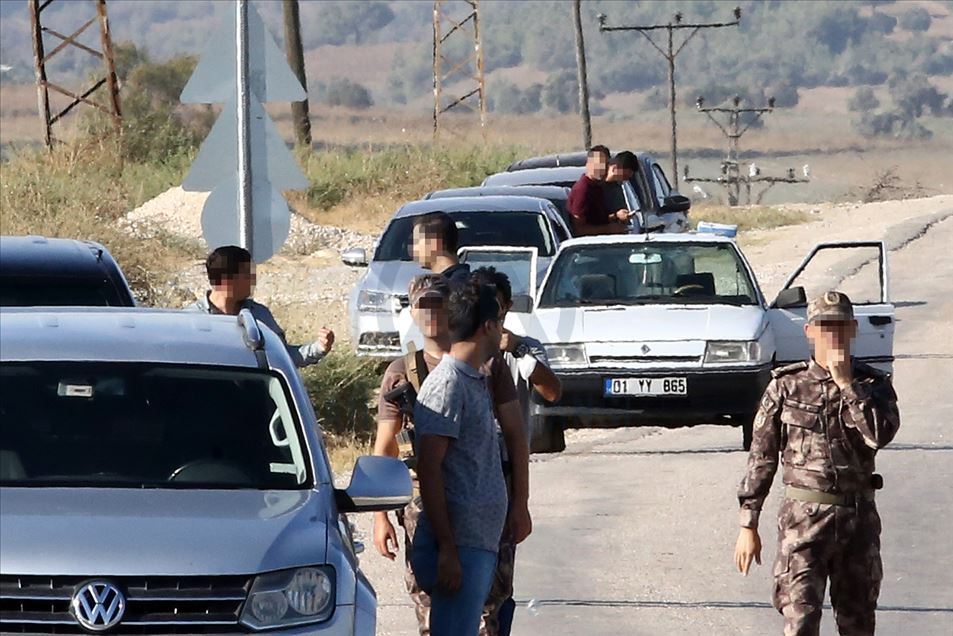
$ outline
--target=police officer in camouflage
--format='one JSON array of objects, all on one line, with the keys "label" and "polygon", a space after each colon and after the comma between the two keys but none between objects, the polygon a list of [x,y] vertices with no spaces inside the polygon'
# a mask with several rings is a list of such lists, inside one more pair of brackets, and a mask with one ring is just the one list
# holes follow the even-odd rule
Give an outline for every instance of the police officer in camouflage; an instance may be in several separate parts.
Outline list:
[{"label": "police officer in camouflage", "polygon": [[746,575],[753,560],[760,564],[761,542],[758,530],[760,512],[781,459],[785,494],[779,510],[779,547],[774,572],[774,607],[784,616],[785,636],[819,635],[822,605],[828,579],[836,623],[841,636],[872,635],[875,630],[875,611],[883,575],[880,548],[881,523],[874,501],[874,491],[882,487],[883,479],[875,473],[875,453],[893,439],[899,427],[897,400],[889,375],[851,358],[850,349],[857,327],[849,297],[831,290],[809,304],[805,332],[813,347],[813,359],[775,370],[757,412],[746,473],[738,489],[741,527],[734,554],[738,570]]}]

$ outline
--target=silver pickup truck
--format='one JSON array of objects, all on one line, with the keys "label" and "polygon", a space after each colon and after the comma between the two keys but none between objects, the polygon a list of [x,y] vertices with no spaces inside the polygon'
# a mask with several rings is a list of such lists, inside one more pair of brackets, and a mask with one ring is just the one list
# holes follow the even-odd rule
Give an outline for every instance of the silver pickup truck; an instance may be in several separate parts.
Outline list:
[{"label": "silver pickup truck", "polygon": [[0,309],[0,625],[2,633],[191,633],[374,634],[376,619],[376,593],[361,572],[345,513],[392,509],[406,505],[412,493],[408,469],[396,459],[364,456],[356,462],[349,488],[336,490],[315,415],[302,382],[278,337],[245,312],[236,317],[115,308],[36,309]]}]

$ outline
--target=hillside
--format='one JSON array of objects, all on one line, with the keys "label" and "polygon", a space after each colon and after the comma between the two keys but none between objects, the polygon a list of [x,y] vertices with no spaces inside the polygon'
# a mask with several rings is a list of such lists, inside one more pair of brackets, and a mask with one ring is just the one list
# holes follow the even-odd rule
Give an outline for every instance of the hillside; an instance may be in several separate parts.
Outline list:
[{"label": "hillside", "polygon": [[[899,70],[935,78],[953,75],[953,2],[922,1],[741,2],[743,17],[740,27],[700,32],[678,57],[678,77],[693,101],[697,90],[739,92],[760,98],[767,91],[791,101],[791,90],[821,86],[882,85]],[[301,0],[302,33],[312,85],[341,75],[366,86],[379,104],[427,103],[430,85],[432,4],[428,2],[320,2]],[[491,96],[496,107],[507,108],[505,92],[540,84],[544,107],[564,108],[553,95],[568,86],[565,73],[575,69],[569,2],[535,0],[524,2],[484,2],[481,9],[483,42]],[[650,45],[636,33],[599,33],[596,14],[606,13],[610,25],[667,22],[677,10],[689,21],[730,21],[733,2],[612,2],[593,0],[582,3],[591,81],[596,107],[608,107],[614,93],[647,93],[652,99],[642,106],[661,107],[665,100],[655,93],[664,80],[664,63]],[[228,4],[203,0],[108,0],[113,40],[133,42],[156,60],[199,52]],[[4,82],[32,81],[32,51],[26,0],[3,0],[0,7],[0,62],[10,68],[3,76]],[[48,25],[69,33],[93,12],[91,3],[65,2],[52,4],[44,15]],[[57,57],[55,71],[83,76],[93,59],[79,50]],[[282,40],[281,2],[254,1],[272,32]],[[451,55],[466,50],[462,39],[456,47],[448,40]],[[83,37],[92,42],[98,35],[92,30]]]}]

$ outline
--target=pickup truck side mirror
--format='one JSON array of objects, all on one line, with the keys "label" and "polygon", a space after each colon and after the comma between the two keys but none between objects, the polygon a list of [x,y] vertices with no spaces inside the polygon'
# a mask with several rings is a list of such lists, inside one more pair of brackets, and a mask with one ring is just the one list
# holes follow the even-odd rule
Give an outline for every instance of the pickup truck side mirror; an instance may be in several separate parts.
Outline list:
[{"label": "pickup truck side mirror", "polygon": [[779,293],[771,306],[778,309],[801,307],[806,306],[807,302],[805,291],[803,287],[799,286],[798,287],[786,288]]},{"label": "pickup truck side mirror", "polygon": [[402,508],[410,502],[412,495],[412,484],[408,468],[405,464],[396,458],[377,456],[363,456],[358,458],[353,470],[350,483],[346,489],[335,489],[335,498],[339,512],[345,513],[354,512],[368,512],[394,510]]},{"label": "pickup truck side mirror", "polygon": [[368,262],[366,250],[362,248],[350,248],[342,252],[341,257],[343,262],[347,265],[359,267],[367,266]]},{"label": "pickup truck side mirror", "polygon": [[691,200],[687,197],[681,195],[676,192],[672,192],[663,199],[661,210],[664,212],[688,212],[691,206]]}]

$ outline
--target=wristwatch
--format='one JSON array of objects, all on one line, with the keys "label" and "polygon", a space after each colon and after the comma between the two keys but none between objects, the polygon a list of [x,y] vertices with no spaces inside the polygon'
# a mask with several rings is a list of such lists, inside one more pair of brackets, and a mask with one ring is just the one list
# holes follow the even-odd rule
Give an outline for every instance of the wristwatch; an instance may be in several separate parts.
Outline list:
[{"label": "wristwatch", "polygon": [[524,342],[520,342],[513,351],[513,356],[518,359],[529,353],[530,353],[530,347]]}]

